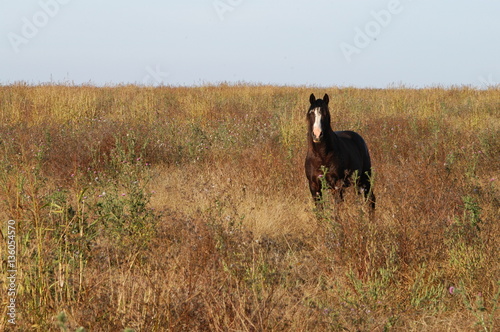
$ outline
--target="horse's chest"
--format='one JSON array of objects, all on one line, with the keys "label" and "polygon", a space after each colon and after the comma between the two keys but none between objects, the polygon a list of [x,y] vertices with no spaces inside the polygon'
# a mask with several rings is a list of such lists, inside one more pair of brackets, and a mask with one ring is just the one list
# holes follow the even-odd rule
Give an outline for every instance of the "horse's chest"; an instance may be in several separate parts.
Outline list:
[{"label": "horse's chest", "polygon": [[315,176],[318,182],[322,180],[320,179],[324,176],[328,184],[332,185],[343,178],[343,174],[341,174],[341,171],[332,165],[331,164],[329,168],[326,164],[322,165],[316,169]]},{"label": "horse's chest", "polygon": [[327,154],[325,155],[308,155],[306,162],[309,166],[309,172],[310,179],[318,183],[320,183],[323,177],[332,187],[335,183],[344,178],[344,171],[342,167],[342,163],[338,155],[332,154]]},{"label": "horse's chest", "polygon": [[321,170],[325,170],[326,168],[329,177],[336,178],[342,177],[343,169],[341,160],[340,160],[334,156],[329,156],[331,157],[326,157],[321,159],[320,165],[319,168]]}]

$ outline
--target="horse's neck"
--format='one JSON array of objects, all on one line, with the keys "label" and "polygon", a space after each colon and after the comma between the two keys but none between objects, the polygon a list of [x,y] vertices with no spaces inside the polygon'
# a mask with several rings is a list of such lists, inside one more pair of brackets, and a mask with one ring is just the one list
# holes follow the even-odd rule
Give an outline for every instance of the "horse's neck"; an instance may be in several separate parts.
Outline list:
[{"label": "horse's neck", "polygon": [[324,138],[323,142],[319,143],[320,144],[313,143],[311,138],[312,148],[315,154],[323,159],[325,159],[333,155],[339,155],[340,151],[338,147],[338,138],[334,132],[331,129]]}]

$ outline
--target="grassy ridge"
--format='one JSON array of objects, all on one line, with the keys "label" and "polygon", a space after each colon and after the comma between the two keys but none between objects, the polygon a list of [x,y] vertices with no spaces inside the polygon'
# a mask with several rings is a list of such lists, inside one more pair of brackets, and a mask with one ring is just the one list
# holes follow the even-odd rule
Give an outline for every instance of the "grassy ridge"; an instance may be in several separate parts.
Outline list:
[{"label": "grassy ridge", "polygon": [[[41,330],[75,329],[81,326],[90,331],[132,328],[138,330],[386,330],[494,330],[500,328],[500,248],[500,185],[500,95],[498,90],[448,89],[317,89],[293,87],[219,85],[188,88],[33,86],[22,85],[0,86],[0,146],[2,150],[0,188],[1,220],[16,219],[18,238],[18,328]],[[377,205],[376,219],[371,223],[358,197],[350,192],[341,207],[332,205],[320,214],[314,211],[303,169],[305,150],[305,114],[309,93],[329,93],[334,130],[356,130],[366,138],[373,159]],[[9,328],[6,315],[0,316],[0,328]],[[2,260],[7,256],[5,245],[1,247]],[[2,303],[7,304],[6,291],[2,291]],[[0,228],[5,237],[7,223]]]}]

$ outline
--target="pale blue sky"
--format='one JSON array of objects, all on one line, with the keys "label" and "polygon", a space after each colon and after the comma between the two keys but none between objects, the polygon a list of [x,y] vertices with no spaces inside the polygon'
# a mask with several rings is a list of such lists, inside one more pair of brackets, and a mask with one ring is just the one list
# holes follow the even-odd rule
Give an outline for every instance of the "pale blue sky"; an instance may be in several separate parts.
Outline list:
[{"label": "pale blue sky", "polygon": [[156,0],[137,1],[57,0],[0,0],[0,85],[23,81],[34,84],[49,82],[91,83],[96,85],[133,83],[153,85],[197,85],[206,83],[237,82],[289,85],[378,87],[405,85],[411,87],[466,85],[483,88],[500,83],[500,0],[356,0],[296,0],[202,0],[180,1]]}]

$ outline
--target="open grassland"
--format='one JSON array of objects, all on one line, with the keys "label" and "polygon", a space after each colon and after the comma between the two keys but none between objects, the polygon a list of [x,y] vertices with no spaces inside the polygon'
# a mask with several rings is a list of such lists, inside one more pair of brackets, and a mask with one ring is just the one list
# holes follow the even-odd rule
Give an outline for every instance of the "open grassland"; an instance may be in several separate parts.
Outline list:
[{"label": "open grassland", "polygon": [[[0,203],[2,276],[0,330],[14,329],[7,321],[7,220],[16,220],[17,260],[16,329],[41,331],[58,330],[119,331],[128,328],[138,331],[386,331],[498,331],[500,327],[500,91],[467,89],[324,89],[244,85],[183,88],[36,86],[17,85],[0,86]],[[328,92],[334,130],[356,130],[365,137],[373,159],[377,210],[373,221],[353,188],[339,207],[329,202],[323,211],[315,211],[303,171],[306,143],[305,113],[311,91],[320,96]]]}]

